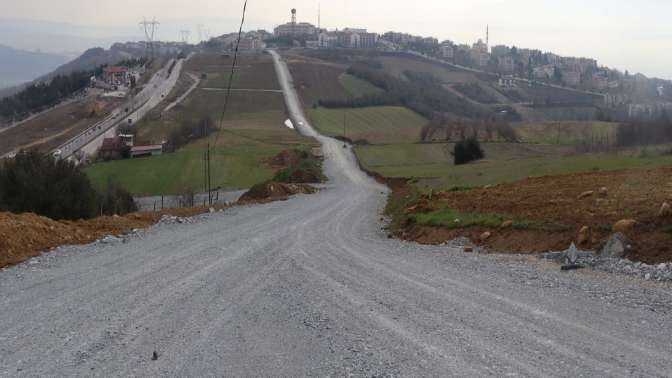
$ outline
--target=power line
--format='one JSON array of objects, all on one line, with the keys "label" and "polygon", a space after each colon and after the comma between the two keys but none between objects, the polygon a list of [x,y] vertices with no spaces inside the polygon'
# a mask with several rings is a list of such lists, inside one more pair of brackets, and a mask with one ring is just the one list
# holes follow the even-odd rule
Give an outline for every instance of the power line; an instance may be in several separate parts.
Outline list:
[{"label": "power line", "polygon": [[[246,0],[245,1],[243,6],[241,22],[238,35],[230,74],[222,110],[215,135],[215,138],[213,148],[217,148],[217,144],[223,125],[225,115],[229,101],[234,76],[237,63],[240,43],[244,26],[247,6],[248,1]],[[208,198],[212,199],[211,190],[210,153],[210,143],[208,143],[207,150],[207,168]]]}]

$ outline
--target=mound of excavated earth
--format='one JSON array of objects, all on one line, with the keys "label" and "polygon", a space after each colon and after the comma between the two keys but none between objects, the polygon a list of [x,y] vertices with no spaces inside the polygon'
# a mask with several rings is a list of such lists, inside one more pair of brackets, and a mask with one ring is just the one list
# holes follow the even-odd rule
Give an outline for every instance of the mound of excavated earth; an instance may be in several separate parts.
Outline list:
[{"label": "mound of excavated earth", "polygon": [[300,194],[311,194],[317,192],[317,189],[307,184],[288,184],[268,181],[255,185],[239,199],[239,203],[260,203],[278,200],[284,200],[293,195]]}]

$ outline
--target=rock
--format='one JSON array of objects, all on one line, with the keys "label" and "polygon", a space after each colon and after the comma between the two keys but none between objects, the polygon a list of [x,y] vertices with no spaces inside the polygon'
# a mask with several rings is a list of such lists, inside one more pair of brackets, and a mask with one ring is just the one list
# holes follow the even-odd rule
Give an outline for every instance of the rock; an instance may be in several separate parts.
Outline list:
[{"label": "rock", "polygon": [[650,280],[651,278],[651,274],[649,273],[648,272],[645,276],[645,280]]},{"label": "rock", "polygon": [[588,191],[581,193],[578,197],[578,199],[582,199],[593,196],[594,195],[594,191]]},{"label": "rock", "polygon": [[474,248],[470,246],[465,246],[463,249],[464,252],[467,253],[472,253],[474,252]]},{"label": "rock", "polygon": [[598,196],[603,197],[603,198],[608,197],[608,191],[607,187],[601,187],[598,192]]},{"label": "rock", "polygon": [[176,220],[176,222],[182,224],[183,222],[184,224],[186,220],[185,219],[181,217],[177,217]]},{"label": "rock", "polygon": [[122,242],[124,241],[120,238],[113,236],[112,237],[111,235],[106,237],[101,240],[101,243],[106,244],[117,244]]},{"label": "rock", "polygon": [[583,226],[578,233],[577,242],[579,245],[583,245],[587,243],[591,240],[591,235],[590,228],[586,226]]},{"label": "rock", "polygon": [[215,213],[215,209],[211,207],[209,209],[209,213]]},{"label": "rock", "polygon": [[611,236],[602,250],[600,256],[608,258],[621,258],[625,255],[626,249],[626,238],[622,233],[618,232]]},{"label": "rock", "polygon": [[672,208],[668,202],[664,202],[661,207],[658,214],[659,217],[668,217],[672,215]]},{"label": "rock", "polygon": [[632,229],[637,223],[637,221],[632,219],[624,219],[619,221],[613,225],[613,231],[619,233],[624,233]]},{"label": "rock", "polygon": [[151,360],[154,361],[158,360],[158,356],[159,357],[157,352],[155,350],[152,355]]},{"label": "rock", "polygon": [[578,251],[574,243],[572,243],[570,247],[566,252],[565,250],[565,263],[568,265],[575,265],[578,260],[579,256]]},{"label": "rock", "polygon": [[504,222],[503,222],[501,226],[501,228],[509,228],[513,226],[513,222],[512,220],[508,220]]},{"label": "rock", "polygon": [[492,233],[490,232],[485,232],[480,236],[480,240],[483,242],[489,239],[492,235]]},{"label": "rock", "polygon": [[667,264],[663,263],[662,263],[657,266],[657,269],[662,271],[666,269],[667,268]]}]

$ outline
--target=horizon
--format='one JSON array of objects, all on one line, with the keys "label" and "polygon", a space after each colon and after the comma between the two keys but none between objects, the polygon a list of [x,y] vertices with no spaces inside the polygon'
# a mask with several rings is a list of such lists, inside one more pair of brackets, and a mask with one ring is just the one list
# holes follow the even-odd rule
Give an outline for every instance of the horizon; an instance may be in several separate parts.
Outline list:
[{"label": "horizon", "polygon": [[[628,3],[598,0],[590,4],[583,4],[577,0],[570,0],[561,5],[522,0],[513,5],[500,0],[478,0],[465,4],[448,4],[434,0],[425,1],[426,6],[409,9],[405,2],[373,0],[360,4],[351,0],[335,1],[301,0],[290,1],[280,0],[271,4],[249,3],[244,30],[265,29],[272,32],[275,26],[289,21],[289,10],[293,7],[297,8],[299,21],[317,24],[318,4],[321,8],[322,27],[330,30],[348,27],[361,27],[380,34],[389,31],[394,31],[470,44],[485,36],[486,25],[490,25],[490,46],[502,44],[556,53],[557,55],[595,58],[601,66],[672,80],[672,55],[663,48],[666,38],[672,35],[672,27],[665,23],[664,15],[672,11],[672,5],[656,0],[645,0],[636,6]],[[215,36],[236,31],[243,1],[230,1],[196,0],[188,7],[175,0],[161,2],[150,0],[134,6],[138,13],[131,16],[121,12],[114,12],[114,7],[132,2],[127,0],[95,4],[78,0],[60,1],[45,5],[36,0],[27,0],[19,4],[6,4],[2,21],[19,20],[60,23],[101,29],[105,37],[141,36],[138,25],[143,16],[163,21],[157,35],[160,40],[177,40],[177,30],[188,27],[195,37],[196,25],[202,24]],[[72,21],[69,15],[76,10],[87,22]],[[379,12],[381,17],[370,17]]]}]

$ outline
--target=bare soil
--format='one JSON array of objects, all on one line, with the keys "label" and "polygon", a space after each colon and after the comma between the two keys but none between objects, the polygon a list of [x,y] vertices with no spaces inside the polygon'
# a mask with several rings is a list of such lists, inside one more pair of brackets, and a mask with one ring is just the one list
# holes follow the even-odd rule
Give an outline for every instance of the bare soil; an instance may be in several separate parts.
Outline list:
[{"label": "bare soil", "polygon": [[[500,214],[511,218],[515,226],[493,228],[477,226],[460,229],[422,226],[410,221],[405,222],[393,233],[402,238],[428,244],[439,244],[460,236],[465,236],[491,250],[500,252],[533,253],[564,250],[573,242],[580,244],[582,248],[599,251],[613,231],[613,225],[620,220],[633,219],[637,221],[636,225],[625,232],[631,246],[627,253],[628,258],[649,263],[667,262],[672,261],[672,217],[661,217],[658,212],[664,202],[672,203],[672,167],[665,168],[586,173],[525,179],[519,182],[465,191],[441,192],[422,196],[405,210],[406,215],[413,213],[425,213],[446,208],[465,213]],[[408,185],[393,187],[392,202],[408,197],[410,192]],[[590,230],[579,238],[579,231],[586,226]],[[484,241],[480,237],[487,231],[492,235]],[[600,195],[599,190],[607,187],[606,194]],[[592,190],[593,195],[580,196]]]},{"label": "bare soil", "polygon": [[0,268],[19,263],[62,245],[75,245],[91,243],[108,235],[121,235],[137,229],[145,228],[158,222],[162,216],[167,214],[184,217],[197,215],[207,210],[203,208],[186,208],[184,209],[171,209],[159,212],[143,212],[135,213],[124,216],[101,217],[90,220],[68,221],[57,221],[30,213],[22,214],[0,213]]},{"label": "bare soil", "polygon": [[317,192],[317,189],[312,186],[305,184],[288,184],[271,181],[267,181],[255,185],[238,200],[239,204],[265,203],[269,202],[288,199],[290,196],[298,194],[312,194]]}]

